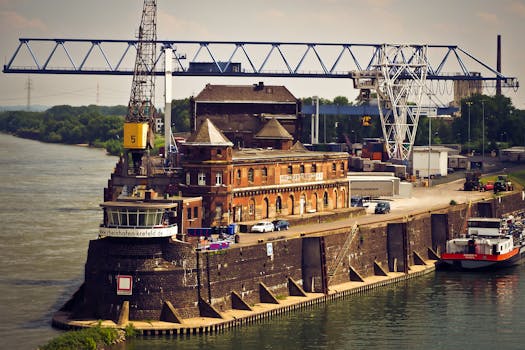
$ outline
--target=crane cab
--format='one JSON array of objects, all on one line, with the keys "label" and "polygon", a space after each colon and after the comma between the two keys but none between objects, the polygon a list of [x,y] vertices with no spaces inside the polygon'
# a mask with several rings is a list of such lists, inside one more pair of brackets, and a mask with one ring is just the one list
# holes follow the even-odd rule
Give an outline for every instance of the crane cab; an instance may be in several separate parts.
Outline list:
[{"label": "crane cab", "polygon": [[146,149],[147,146],[148,124],[147,122],[124,122],[124,149]]}]

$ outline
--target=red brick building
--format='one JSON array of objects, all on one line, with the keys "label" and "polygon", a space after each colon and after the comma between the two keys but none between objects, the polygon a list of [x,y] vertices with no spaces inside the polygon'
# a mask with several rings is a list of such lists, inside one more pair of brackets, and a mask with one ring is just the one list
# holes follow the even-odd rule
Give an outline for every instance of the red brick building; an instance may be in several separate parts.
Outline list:
[{"label": "red brick building", "polygon": [[210,119],[221,132],[237,147],[254,147],[253,140],[255,133],[263,127],[269,120],[276,119],[295,140],[299,139],[301,125],[299,120],[300,100],[294,97],[285,86],[267,86],[262,82],[252,85],[214,85],[208,84],[197,96],[192,98],[190,102],[194,131],[205,119]]},{"label": "red brick building", "polygon": [[307,150],[298,142],[291,146],[292,138],[275,118],[255,134],[254,143],[265,144],[266,148],[233,148],[233,143],[207,118],[183,145],[184,158],[182,165],[184,172],[184,182],[179,185],[184,196],[199,196],[203,198],[203,214],[202,221],[205,226],[225,225],[235,222],[242,222],[293,215],[299,215],[309,212],[320,212],[342,208],[348,208],[349,183],[347,177],[347,166],[348,154],[344,152],[315,152]]}]

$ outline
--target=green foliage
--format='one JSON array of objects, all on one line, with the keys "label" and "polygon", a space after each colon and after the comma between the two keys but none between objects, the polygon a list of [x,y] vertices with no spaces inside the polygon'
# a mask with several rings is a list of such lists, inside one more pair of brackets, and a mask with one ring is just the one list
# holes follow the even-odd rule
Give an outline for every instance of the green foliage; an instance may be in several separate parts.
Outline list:
[{"label": "green foliage", "polygon": [[130,338],[135,337],[139,334],[138,333],[136,329],[133,324],[134,323],[128,323],[126,326],[124,331],[125,331],[126,338]]},{"label": "green foliage", "polygon": [[[483,147],[482,141],[485,141],[485,152],[516,146],[521,146],[525,144],[525,111],[515,109],[510,99],[504,96],[474,95],[461,101],[460,116],[449,119],[436,118],[432,120],[432,144],[444,144],[461,143],[465,152],[468,148],[481,154]],[[429,126],[428,118],[422,117],[419,121],[415,145],[428,145],[428,130]],[[469,141],[469,126],[470,124],[470,144]]]},{"label": "green foliage", "polygon": [[173,100],[172,103],[171,119],[172,121],[172,133],[181,132],[187,132],[191,130],[190,100],[187,98],[180,100]]},{"label": "green foliage", "polygon": [[41,350],[57,350],[78,349],[95,350],[102,345],[109,345],[115,342],[119,337],[118,330],[113,328],[104,328],[99,325],[95,327],[82,329],[77,331],[71,331],[64,333],[48,342],[48,343],[40,347]]},{"label": "green foliage", "polygon": [[457,205],[457,202],[453,199],[452,199],[449,204],[452,206]]},{"label": "green foliage", "polygon": [[122,138],[124,116],[108,115],[102,114],[97,106],[80,107],[64,106],[55,106],[44,112],[32,112],[12,111],[0,113],[0,131],[13,134],[20,137],[35,139],[46,142],[73,144],[90,144],[103,143],[109,140]]}]

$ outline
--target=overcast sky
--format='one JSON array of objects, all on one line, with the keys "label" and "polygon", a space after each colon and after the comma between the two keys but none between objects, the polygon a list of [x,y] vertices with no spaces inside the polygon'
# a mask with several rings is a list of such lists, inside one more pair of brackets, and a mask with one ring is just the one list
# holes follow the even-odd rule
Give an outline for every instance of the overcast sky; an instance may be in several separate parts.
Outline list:
[{"label": "overcast sky", "polygon": [[[525,76],[525,0],[448,0],[432,1],[410,0],[222,0],[158,0],[158,39],[175,40],[286,41],[315,42],[449,44],[458,45],[492,67],[496,67],[496,39],[498,34],[502,35],[503,54],[502,65],[504,75],[517,77],[521,82]],[[134,39],[139,24],[143,0],[0,0],[0,45],[4,65],[16,50],[19,37],[113,39]],[[98,88],[98,103],[102,105],[128,104],[132,77],[60,75],[31,75],[31,103],[50,106],[59,104],[84,105],[97,103],[97,84]],[[286,85],[296,97],[320,96],[330,98],[341,95],[353,100],[358,92],[353,89],[351,80],[258,78],[268,84]],[[27,101],[27,74],[0,74],[0,105],[25,105]],[[254,79],[210,78],[175,78],[173,85],[174,98],[183,98],[199,93],[206,83],[227,84],[252,84]],[[515,107],[525,110],[525,91],[516,92],[505,88],[504,94],[511,98]],[[161,103],[164,89],[162,80],[157,80],[157,104]],[[495,90],[489,89],[484,93],[493,94]]]}]

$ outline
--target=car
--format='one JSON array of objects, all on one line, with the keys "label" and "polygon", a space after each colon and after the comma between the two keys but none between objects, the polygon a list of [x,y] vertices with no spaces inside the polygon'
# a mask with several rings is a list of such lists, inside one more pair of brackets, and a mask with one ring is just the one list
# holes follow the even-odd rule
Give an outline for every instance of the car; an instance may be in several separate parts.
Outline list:
[{"label": "car", "polygon": [[272,222],[274,226],[274,230],[277,231],[284,230],[288,230],[290,225],[288,221],[284,220],[275,220]]},{"label": "car", "polygon": [[262,221],[255,224],[251,227],[251,232],[257,232],[261,233],[274,231],[274,226],[272,222],[266,221]]},{"label": "car", "polygon": [[378,202],[375,208],[375,214],[385,214],[390,212],[390,203],[386,202]]}]

